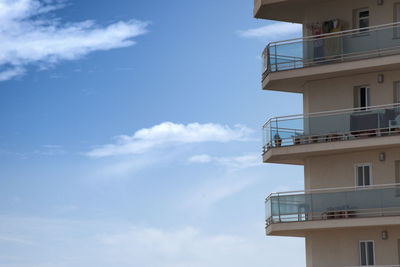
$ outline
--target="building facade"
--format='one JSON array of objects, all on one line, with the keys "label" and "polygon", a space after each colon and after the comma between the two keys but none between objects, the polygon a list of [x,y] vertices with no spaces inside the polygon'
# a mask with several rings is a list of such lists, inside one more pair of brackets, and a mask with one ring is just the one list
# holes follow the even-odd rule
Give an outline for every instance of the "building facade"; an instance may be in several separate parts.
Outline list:
[{"label": "building facade", "polygon": [[371,265],[380,266],[400,266],[400,0],[254,0],[254,14],[256,18],[303,24],[303,36],[297,39],[269,43],[263,52],[262,89],[300,93],[303,97],[303,114],[269,119],[263,127],[264,140],[263,159],[264,163],[296,164],[304,166],[304,187],[301,191],[273,193],[266,198],[266,235],[303,237],[305,241],[307,267],[330,267]]}]

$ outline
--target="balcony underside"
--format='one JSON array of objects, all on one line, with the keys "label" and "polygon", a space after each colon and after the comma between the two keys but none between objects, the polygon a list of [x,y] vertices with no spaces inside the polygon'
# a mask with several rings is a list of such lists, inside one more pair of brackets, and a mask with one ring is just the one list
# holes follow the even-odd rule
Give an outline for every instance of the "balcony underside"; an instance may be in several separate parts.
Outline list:
[{"label": "balcony underside", "polygon": [[321,3],[327,0],[255,0],[253,14],[255,18],[282,21],[299,23],[303,23],[304,19],[304,14],[308,4],[317,3],[315,2]]},{"label": "balcony underside", "polygon": [[400,55],[389,55],[391,56],[386,56],[335,63],[295,69],[281,71],[269,73],[262,82],[262,88],[265,90],[272,90],[281,91],[302,93],[302,85],[309,81],[339,77],[360,74],[364,73],[384,71],[389,70],[400,69]]},{"label": "balcony underside", "polygon": [[271,224],[266,227],[266,234],[273,236],[288,236],[303,237],[311,231],[316,230],[323,230],[345,228],[368,227],[379,226],[383,226],[400,225],[400,216],[392,216],[388,217],[378,217],[362,218],[340,219],[313,221],[291,222],[279,223]]},{"label": "balcony underside", "polygon": [[302,144],[289,146],[275,147],[270,148],[263,156],[263,161],[266,163],[276,163],[287,164],[304,165],[304,159],[308,157],[326,155],[331,155],[335,153],[342,153],[362,151],[381,148],[387,148],[400,147],[400,135],[394,135],[392,136],[387,136],[367,137],[353,140],[337,141],[321,143]]}]

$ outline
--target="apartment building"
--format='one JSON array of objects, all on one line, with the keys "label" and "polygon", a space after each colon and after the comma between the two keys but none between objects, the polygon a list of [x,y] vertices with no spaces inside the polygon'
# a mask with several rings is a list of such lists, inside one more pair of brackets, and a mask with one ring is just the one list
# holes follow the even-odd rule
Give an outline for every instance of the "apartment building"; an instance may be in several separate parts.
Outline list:
[{"label": "apartment building", "polygon": [[270,118],[263,127],[264,140],[263,161],[269,163],[292,164],[304,166],[304,188],[294,192],[271,193],[266,200],[266,235],[301,237],[305,239],[307,267],[373,266],[400,266],[400,0],[254,0],[254,16],[258,18],[303,24],[303,35],[296,39],[279,41],[268,44],[263,52],[262,89],[300,93],[303,97],[303,114]]}]

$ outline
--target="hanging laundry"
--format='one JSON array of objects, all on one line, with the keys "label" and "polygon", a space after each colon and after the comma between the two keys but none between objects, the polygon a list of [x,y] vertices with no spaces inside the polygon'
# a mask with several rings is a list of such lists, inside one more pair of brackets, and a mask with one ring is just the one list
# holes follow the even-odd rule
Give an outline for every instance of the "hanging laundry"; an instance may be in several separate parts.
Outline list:
[{"label": "hanging laundry", "polygon": [[313,24],[312,25],[312,35],[315,36],[316,36],[312,43],[313,43],[313,57],[314,61],[316,61],[320,60],[324,57],[323,40],[321,39],[319,39],[318,35],[321,35],[323,32],[321,23],[315,23]]},{"label": "hanging laundry", "polygon": [[[327,60],[333,60],[337,57],[341,55],[342,51],[342,37],[337,34],[333,34],[335,35],[330,35],[325,38],[324,41],[324,53]],[[324,25],[329,25],[329,32],[325,32],[327,33],[331,33],[338,32],[342,31],[341,22],[339,19],[335,19],[324,23]]]}]

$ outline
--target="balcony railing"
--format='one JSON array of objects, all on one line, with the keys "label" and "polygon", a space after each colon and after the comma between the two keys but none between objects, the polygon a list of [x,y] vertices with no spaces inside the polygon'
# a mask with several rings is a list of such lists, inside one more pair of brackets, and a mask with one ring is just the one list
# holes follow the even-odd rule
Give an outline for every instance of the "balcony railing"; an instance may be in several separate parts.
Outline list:
[{"label": "balcony railing", "polygon": [[272,118],[265,123],[262,128],[263,132],[263,151],[265,152],[274,147],[339,141],[381,136],[386,136],[400,133],[400,104],[390,104],[370,107],[339,110],[324,112],[278,117]]},{"label": "balcony railing", "polygon": [[400,184],[389,184],[387,185],[374,185],[363,187],[351,187],[328,189],[321,189],[306,191],[298,191],[278,193],[274,193],[267,197],[266,202],[266,226],[275,223],[292,222],[353,218],[361,218],[381,216],[395,216],[400,215]]},{"label": "balcony railing", "polygon": [[269,43],[263,52],[263,79],[270,73],[285,70],[295,69],[345,61],[357,60],[367,58],[400,54],[400,23],[393,23],[382,25],[369,27],[319,35]]}]

